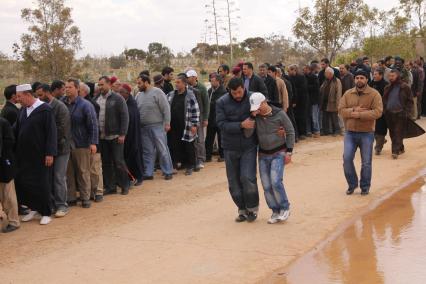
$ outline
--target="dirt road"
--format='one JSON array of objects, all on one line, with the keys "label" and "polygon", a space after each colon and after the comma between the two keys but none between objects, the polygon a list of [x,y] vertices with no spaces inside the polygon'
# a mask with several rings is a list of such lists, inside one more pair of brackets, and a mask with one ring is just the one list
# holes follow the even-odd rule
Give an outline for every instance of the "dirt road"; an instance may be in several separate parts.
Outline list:
[{"label": "dirt road", "polygon": [[[23,224],[21,229],[13,234],[0,234],[0,283],[108,283],[251,283],[261,281],[271,275],[274,270],[284,266],[313,247],[333,231],[340,224],[382,196],[400,186],[401,182],[417,174],[418,170],[426,166],[426,136],[405,141],[407,153],[395,161],[390,159],[390,143],[386,144],[383,155],[373,159],[373,185],[369,196],[361,197],[358,190],[354,196],[345,196],[346,185],[342,170],[342,138],[323,138],[300,143],[295,147],[294,162],[286,168],[285,182],[291,205],[291,216],[286,224],[266,225],[270,213],[265,203],[259,180],[261,203],[259,218],[255,223],[234,224],[236,209],[228,193],[224,163],[209,163],[204,170],[188,178],[180,173],[169,183],[157,176],[156,180],[144,182],[142,186],[132,190],[129,196],[108,196],[103,203],[93,205],[90,210],[73,207],[70,214],[62,219],[56,219],[49,225],[44,227],[35,222]],[[426,128],[426,120],[422,119],[421,125]]]}]

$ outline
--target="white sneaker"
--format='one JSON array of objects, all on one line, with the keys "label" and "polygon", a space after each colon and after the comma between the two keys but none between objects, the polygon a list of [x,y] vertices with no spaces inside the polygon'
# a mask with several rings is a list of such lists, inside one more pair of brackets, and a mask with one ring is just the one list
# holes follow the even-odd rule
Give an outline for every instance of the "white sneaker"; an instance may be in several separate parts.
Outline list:
[{"label": "white sneaker", "polygon": [[279,213],[273,213],[271,217],[270,218],[267,223],[270,224],[274,224],[280,221],[279,218]]},{"label": "white sneaker", "polygon": [[42,216],[40,223],[40,225],[45,225],[49,224],[52,220],[50,216]]},{"label": "white sneaker", "polygon": [[66,209],[62,209],[58,210],[55,214],[55,217],[58,218],[60,218],[66,216],[68,214],[68,210]]},{"label": "white sneaker", "polygon": [[290,214],[290,211],[288,210],[281,210],[278,217],[279,221],[285,221],[289,218]]},{"label": "white sneaker", "polygon": [[28,222],[36,218],[40,218],[40,216],[37,211],[30,211],[27,215],[23,216],[21,220],[24,222]]},{"label": "white sneaker", "polygon": [[202,162],[200,162],[198,166],[200,169],[204,169],[205,167],[204,163]]}]

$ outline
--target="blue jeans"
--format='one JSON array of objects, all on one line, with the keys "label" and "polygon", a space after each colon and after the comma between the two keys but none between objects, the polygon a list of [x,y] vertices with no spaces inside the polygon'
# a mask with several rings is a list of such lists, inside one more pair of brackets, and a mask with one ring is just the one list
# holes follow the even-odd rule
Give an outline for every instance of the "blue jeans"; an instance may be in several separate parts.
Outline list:
[{"label": "blue jeans", "polygon": [[143,152],[144,172],[143,176],[153,176],[155,163],[155,160],[158,154],[160,166],[162,171],[165,175],[171,175],[173,172],[173,167],[169,149],[167,145],[167,140],[166,133],[162,125],[154,125],[152,126],[146,126],[142,127],[141,132],[142,144]]},{"label": "blue jeans", "polygon": [[374,138],[374,132],[354,132],[348,131],[345,133],[344,144],[344,153],[343,158],[344,162],[343,166],[346,179],[350,189],[354,189],[358,187],[358,178],[354,164],[354,158],[358,147],[360,148],[362,163],[361,176],[360,185],[361,189],[365,191],[370,189],[371,184],[372,172],[372,157]]},{"label": "blue jeans", "polygon": [[280,210],[289,210],[289,203],[283,183],[283,179],[285,164],[285,152],[280,152],[272,155],[259,155],[259,168],[260,176],[262,184],[264,190],[265,198],[269,208],[274,212],[278,214]]},{"label": "blue jeans", "polygon": [[245,214],[249,212],[258,212],[259,198],[256,174],[256,164],[257,148],[255,148],[243,151],[236,151],[224,150],[226,170],[230,194],[234,202],[237,206],[240,214]]},{"label": "blue jeans", "polygon": [[320,131],[320,109],[318,104],[314,105],[312,105],[312,132],[315,133],[319,133]]}]

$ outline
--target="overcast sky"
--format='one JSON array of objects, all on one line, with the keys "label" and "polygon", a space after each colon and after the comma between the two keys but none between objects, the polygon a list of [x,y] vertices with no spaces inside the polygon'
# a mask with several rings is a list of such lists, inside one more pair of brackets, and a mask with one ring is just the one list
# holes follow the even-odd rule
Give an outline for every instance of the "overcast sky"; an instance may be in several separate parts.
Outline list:
[{"label": "overcast sky", "polygon": [[[66,5],[73,9],[72,16],[76,25],[80,28],[83,48],[79,53],[80,56],[88,54],[95,55],[109,55],[121,53],[125,47],[147,49],[148,44],[155,41],[160,42],[170,47],[174,53],[181,52],[187,52],[199,42],[204,41],[206,26],[204,20],[210,16],[206,11],[205,4],[212,1],[204,0],[65,0]],[[312,4],[314,0],[234,0],[239,9],[236,13],[240,18],[236,20],[236,36],[239,41],[251,36],[266,36],[272,34],[282,34],[286,36],[292,36],[291,27],[297,15],[299,4],[303,7]],[[34,7],[34,0],[0,0],[0,51],[7,54],[12,55],[11,45],[15,42],[19,42],[20,35],[27,30],[28,25],[20,19],[21,8]],[[398,0],[364,0],[368,4],[384,10],[397,5]],[[213,44],[213,40],[208,36],[207,41]],[[219,39],[226,44],[226,37]],[[215,0],[219,2],[224,0]]]}]

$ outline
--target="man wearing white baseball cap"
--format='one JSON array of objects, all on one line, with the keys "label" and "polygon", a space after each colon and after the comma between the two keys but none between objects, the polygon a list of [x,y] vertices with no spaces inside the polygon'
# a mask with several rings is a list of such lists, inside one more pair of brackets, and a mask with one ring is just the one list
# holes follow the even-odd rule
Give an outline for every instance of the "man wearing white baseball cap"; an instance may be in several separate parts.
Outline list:
[{"label": "man wearing white baseball cap", "polygon": [[266,201],[269,208],[273,211],[268,223],[271,224],[287,220],[289,216],[289,203],[283,183],[283,177],[285,165],[291,162],[291,158],[293,147],[295,140],[295,133],[294,128],[287,114],[280,108],[268,104],[265,96],[261,93],[256,92],[250,96],[250,106],[251,116],[254,117],[256,123],[254,129],[245,129],[244,131],[247,137],[252,136],[255,128],[259,144],[258,156],[259,164],[259,171]]},{"label": "man wearing white baseball cap", "polygon": [[18,101],[22,106],[18,119],[15,126],[16,140],[16,149],[17,175],[15,181],[18,200],[20,204],[27,206],[32,210],[21,219],[25,222],[32,220],[38,216],[42,217],[40,223],[42,225],[48,225],[51,221],[51,195],[52,191],[51,186],[53,158],[57,155],[57,131],[52,108],[48,105],[33,96],[33,92],[30,84],[24,84],[16,87]]}]

